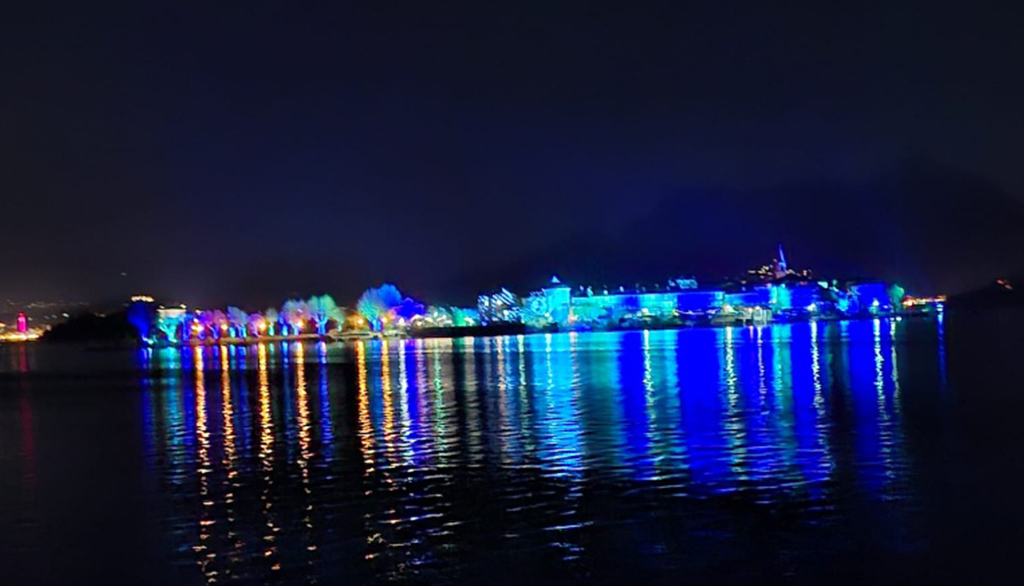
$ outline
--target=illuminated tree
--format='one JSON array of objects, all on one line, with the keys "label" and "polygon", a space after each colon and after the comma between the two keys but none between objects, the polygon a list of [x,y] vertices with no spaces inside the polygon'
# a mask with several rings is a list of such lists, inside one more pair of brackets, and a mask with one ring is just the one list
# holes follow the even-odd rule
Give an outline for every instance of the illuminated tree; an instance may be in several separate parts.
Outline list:
[{"label": "illuminated tree", "polygon": [[380,288],[371,288],[365,291],[357,303],[357,311],[371,324],[371,329],[378,331],[382,328],[383,323],[388,319],[394,309],[402,304],[403,298],[399,290],[394,285],[385,283]]},{"label": "illuminated tree", "polygon": [[246,312],[236,307],[227,307],[226,313],[226,317],[235,337],[243,338],[247,336],[248,315]]},{"label": "illuminated tree", "polygon": [[452,307],[452,319],[456,327],[466,327],[478,325],[480,321],[480,315],[478,310],[470,308],[464,308]]},{"label": "illuminated tree", "polygon": [[337,322],[344,318],[342,313],[331,296],[327,295],[313,296],[306,302],[311,319],[315,322],[318,334],[324,335],[329,321],[333,320]]},{"label": "illuminated tree", "polygon": [[174,343],[178,342],[178,331],[184,321],[185,315],[182,310],[182,313],[167,314],[158,316],[157,327],[169,342]]},{"label": "illuminated tree", "polygon": [[265,333],[268,326],[266,321],[262,315],[258,313],[253,313],[248,315],[247,322],[248,320],[248,328],[257,337],[261,336]]},{"label": "illuminated tree", "polygon": [[378,290],[378,295],[388,310],[399,306],[403,300],[403,296],[399,290],[395,285],[388,283],[384,283]]},{"label": "illuminated tree", "polygon": [[152,303],[140,301],[133,301],[128,309],[127,316],[128,321],[136,330],[140,338],[144,343],[149,344],[152,342],[151,336],[153,325],[155,318],[155,311]]},{"label": "illuminated tree", "polygon": [[270,307],[264,313],[264,317],[268,334],[273,336],[277,330],[277,326],[280,320],[279,312],[276,308]]},{"label": "illuminated tree", "polygon": [[212,310],[203,310],[196,315],[200,327],[196,332],[197,336],[201,339],[205,338],[209,329],[210,329],[214,319]]},{"label": "illuminated tree", "polygon": [[197,312],[185,319],[186,325],[183,326],[183,339],[202,338],[204,330],[204,325],[201,314]]},{"label": "illuminated tree", "polygon": [[416,317],[424,315],[425,309],[424,305],[407,296],[394,310],[395,315],[407,321],[410,321]]},{"label": "illuminated tree", "polygon": [[214,310],[212,313],[212,321],[217,333],[216,334],[216,338],[220,338],[224,336],[229,326],[226,314],[220,310]]},{"label": "illuminated tree", "polygon": [[357,303],[357,310],[362,317],[366,319],[373,330],[378,330],[381,328],[382,320],[386,314],[386,309],[378,297],[375,289],[370,289],[363,293]]},{"label": "illuminated tree", "polygon": [[310,318],[310,313],[309,308],[306,302],[302,300],[287,300],[282,307],[281,316],[283,320],[290,328],[293,334],[300,334],[303,328]]},{"label": "illuminated tree", "polygon": [[227,317],[221,310],[203,310],[200,315],[199,318],[204,330],[209,332],[211,339],[219,339],[228,325]]},{"label": "illuminated tree", "polygon": [[890,298],[891,306],[895,309],[902,308],[902,304],[903,300],[906,295],[906,290],[898,284],[892,284],[887,291]]}]

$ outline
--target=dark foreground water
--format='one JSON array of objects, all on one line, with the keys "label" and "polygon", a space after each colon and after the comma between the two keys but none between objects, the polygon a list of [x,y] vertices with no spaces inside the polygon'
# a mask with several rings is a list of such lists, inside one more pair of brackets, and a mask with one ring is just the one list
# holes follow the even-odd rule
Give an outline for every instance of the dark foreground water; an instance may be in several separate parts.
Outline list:
[{"label": "dark foreground water", "polygon": [[1024,544],[1023,319],[1016,315],[953,316],[945,322],[880,320],[745,328],[378,342],[346,346],[282,345],[156,351],[150,354],[106,353],[63,347],[4,346],[0,356],[0,584],[122,584],[601,583],[1012,583]]}]

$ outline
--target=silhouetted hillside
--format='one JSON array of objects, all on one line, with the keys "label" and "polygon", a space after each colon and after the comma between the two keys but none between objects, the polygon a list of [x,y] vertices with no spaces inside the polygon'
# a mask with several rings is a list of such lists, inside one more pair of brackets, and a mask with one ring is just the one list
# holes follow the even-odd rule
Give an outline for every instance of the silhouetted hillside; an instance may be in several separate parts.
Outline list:
[{"label": "silhouetted hillside", "polygon": [[1009,278],[1002,278],[977,289],[951,297],[948,303],[955,307],[976,308],[1013,306],[1024,307],[1024,271]]},{"label": "silhouetted hillside", "polygon": [[[617,284],[638,281],[661,281],[681,273],[707,279],[740,274],[771,259],[779,241],[786,246],[791,268],[810,268],[820,275],[880,277],[900,282],[917,292],[956,292],[970,289],[1024,262],[1024,206],[996,186],[978,177],[916,160],[894,168],[870,182],[857,184],[817,181],[752,191],[705,188],[684,188],[668,196],[652,214],[617,234],[582,233],[568,238],[563,245],[510,266],[496,267],[493,274],[467,277],[465,287],[491,287],[502,283],[517,287],[535,286],[555,272],[568,282]],[[624,194],[623,205],[629,205],[628,194]]]},{"label": "silhouetted hillside", "polygon": [[136,330],[128,323],[126,313],[123,311],[107,315],[100,315],[92,313],[85,313],[71,317],[66,321],[56,325],[44,334],[42,340],[46,342],[127,342],[132,342],[137,340]]}]

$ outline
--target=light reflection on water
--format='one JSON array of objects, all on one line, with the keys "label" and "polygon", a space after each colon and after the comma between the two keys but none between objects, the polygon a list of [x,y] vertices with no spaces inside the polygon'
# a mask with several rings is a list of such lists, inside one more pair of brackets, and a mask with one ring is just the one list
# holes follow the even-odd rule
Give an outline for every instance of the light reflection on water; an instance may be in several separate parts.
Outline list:
[{"label": "light reflection on water", "polygon": [[[281,582],[356,579],[451,581],[468,565],[495,555],[528,555],[583,576],[630,524],[661,516],[687,518],[687,534],[724,523],[733,513],[714,512],[721,502],[792,512],[797,522],[828,523],[864,510],[880,532],[903,536],[902,517],[883,503],[914,500],[902,428],[897,321],[876,320],[676,331],[540,334],[517,337],[374,341],[343,345],[262,344],[248,348],[213,347],[157,350],[149,359],[143,406],[148,466],[161,480],[173,505],[170,523],[180,549],[179,563],[195,563],[209,584],[231,578]],[[652,520],[632,547],[649,563],[674,565],[689,559],[672,547],[678,538]]]}]

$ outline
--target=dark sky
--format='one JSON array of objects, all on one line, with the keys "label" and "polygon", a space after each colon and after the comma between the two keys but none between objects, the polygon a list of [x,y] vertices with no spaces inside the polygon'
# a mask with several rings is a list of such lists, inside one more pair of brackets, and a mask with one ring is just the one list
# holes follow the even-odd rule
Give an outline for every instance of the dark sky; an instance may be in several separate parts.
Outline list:
[{"label": "dark sky", "polygon": [[[86,2],[5,7],[0,23],[0,195],[2,202],[0,297],[99,299],[141,290],[192,303],[266,303],[290,294],[334,293],[343,304],[384,278],[425,297],[447,294],[465,275],[518,263],[578,232],[610,233],[653,212],[668,195],[691,185],[750,191],[807,180],[867,181],[911,156],[980,176],[1024,204],[1024,66],[1024,18],[1015,3],[875,2],[868,8],[833,2],[673,2],[662,5],[525,2],[363,2],[357,3],[144,1],[115,6]],[[667,276],[690,268],[672,266],[672,251],[636,249],[635,254],[664,258]],[[750,250],[750,265],[769,257],[771,250]]]}]

